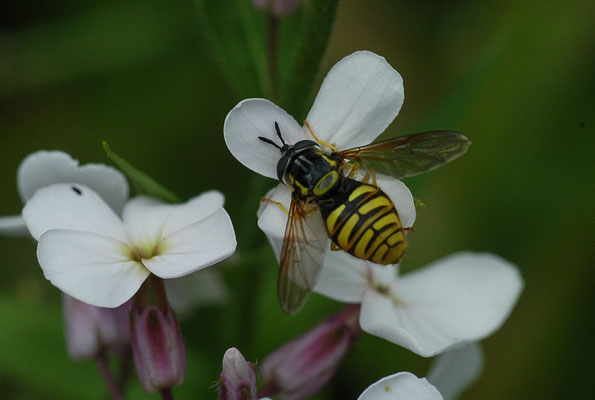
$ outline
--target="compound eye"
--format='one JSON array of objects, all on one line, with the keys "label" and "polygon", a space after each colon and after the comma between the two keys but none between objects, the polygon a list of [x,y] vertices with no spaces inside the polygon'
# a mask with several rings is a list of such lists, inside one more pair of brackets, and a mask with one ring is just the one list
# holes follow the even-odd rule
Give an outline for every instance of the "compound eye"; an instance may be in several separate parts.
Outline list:
[{"label": "compound eye", "polygon": [[302,140],[296,143],[295,143],[293,147],[294,151],[299,151],[305,149],[312,148],[317,146],[317,143],[313,141],[309,140]]}]

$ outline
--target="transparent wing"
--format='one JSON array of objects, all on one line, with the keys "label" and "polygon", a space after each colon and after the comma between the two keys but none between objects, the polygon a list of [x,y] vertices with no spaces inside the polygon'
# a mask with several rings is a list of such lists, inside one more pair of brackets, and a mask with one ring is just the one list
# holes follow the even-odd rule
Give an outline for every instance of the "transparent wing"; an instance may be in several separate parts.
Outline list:
[{"label": "transparent wing", "polygon": [[328,239],[320,213],[311,208],[307,213],[305,203],[297,198],[292,197],[281,256],[278,280],[278,299],[283,310],[288,314],[293,314],[302,308],[316,283],[324,258],[326,248],[328,244]]},{"label": "transparent wing", "polygon": [[471,140],[466,135],[453,131],[430,131],[396,138],[346,150],[338,154],[351,162],[357,163],[368,169],[373,168],[376,172],[394,177],[399,179],[414,176],[437,168],[451,161],[465,153],[467,149],[471,144]]}]

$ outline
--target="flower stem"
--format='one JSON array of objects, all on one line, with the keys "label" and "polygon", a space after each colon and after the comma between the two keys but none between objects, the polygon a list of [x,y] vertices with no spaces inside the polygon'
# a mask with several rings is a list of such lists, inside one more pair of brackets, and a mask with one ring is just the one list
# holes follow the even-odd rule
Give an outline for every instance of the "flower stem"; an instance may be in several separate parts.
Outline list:
[{"label": "flower stem", "polygon": [[113,375],[110,370],[108,365],[106,353],[104,348],[99,350],[99,351],[96,357],[96,362],[101,375],[105,382],[107,388],[111,396],[115,400],[124,400],[124,398],[120,391],[118,383]]},{"label": "flower stem", "polygon": [[258,398],[270,397],[278,393],[279,389],[274,381],[272,381],[268,383],[258,391]]},{"label": "flower stem", "polygon": [[279,25],[278,22],[278,17],[271,13],[268,13],[268,62],[269,72],[271,84],[271,92],[272,100],[275,101],[277,94],[277,66],[278,32]]},{"label": "flower stem", "polygon": [[174,400],[173,394],[172,393],[171,388],[165,388],[160,390],[160,394],[161,394],[163,400]]},{"label": "flower stem", "polygon": [[325,52],[333,25],[337,7],[339,0],[318,0],[307,2],[299,35],[291,55],[289,67],[282,78],[281,93],[281,106],[298,121],[302,121],[306,114],[306,108],[310,101],[310,95],[323,57]]},{"label": "flower stem", "polygon": [[126,386],[132,370],[132,350],[130,346],[126,346],[126,350],[122,351],[119,366],[117,383],[120,390],[123,390]]}]

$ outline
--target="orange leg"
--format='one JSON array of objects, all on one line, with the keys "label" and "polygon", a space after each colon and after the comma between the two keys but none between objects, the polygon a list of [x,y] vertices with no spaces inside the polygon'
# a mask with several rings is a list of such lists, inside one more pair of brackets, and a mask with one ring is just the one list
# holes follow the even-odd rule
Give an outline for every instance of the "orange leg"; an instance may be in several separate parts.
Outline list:
[{"label": "orange leg", "polygon": [[263,197],[260,197],[261,202],[262,201],[269,202],[269,203],[277,205],[285,214],[289,214],[287,209],[285,208],[283,204],[277,201]]},{"label": "orange leg", "polygon": [[410,232],[416,231],[415,230],[414,226],[410,226],[412,227],[403,227],[403,230]]},{"label": "orange leg", "polygon": [[311,128],[307,120],[304,120],[304,124],[307,128],[313,137],[316,142],[324,146],[331,148],[333,152],[337,152],[338,151],[336,147],[333,145],[327,142],[323,141],[317,137]]},{"label": "orange leg", "polygon": [[359,164],[353,164],[352,168],[351,170],[347,176],[348,178],[352,179],[356,176],[358,172],[360,167]]},{"label": "orange leg", "polygon": [[371,177],[372,180],[372,184],[375,186],[377,186],[377,184],[375,172],[373,168],[369,168],[367,172],[361,182],[368,183]]}]

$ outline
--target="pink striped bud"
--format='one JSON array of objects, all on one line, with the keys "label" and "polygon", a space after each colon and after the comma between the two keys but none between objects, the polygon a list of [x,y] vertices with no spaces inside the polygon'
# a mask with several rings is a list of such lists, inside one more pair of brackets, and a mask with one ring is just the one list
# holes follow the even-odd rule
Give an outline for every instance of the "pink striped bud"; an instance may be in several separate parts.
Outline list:
[{"label": "pink striped bud", "polygon": [[63,313],[66,343],[69,356],[75,360],[95,358],[102,349],[113,350],[119,350],[126,346],[130,341],[129,315],[130,311],[130,301],[117,308],[102,308],[89,305],[64,294],[63,299]]},{"label": "pink striped bud", "polygon": [[138,377],[144,389],[149,392],[153,392],[181,384],[184,380],[186,365],[186,358],[185,347],[181,335],[180,329],[172,309],[167,305],[164,312],[160,307],[150,305],[141,310],[135,305],[132,311],[131,332],[133,355]]},{"label": "pink striped bud", "polygon": [[219,386],[219,400],[256,400],[256,378],[253,364],[246,361],[242,354],[235,348],[229,348],[224,355],[222,364],[223,368],[218,382]]},{"label": "pink striped bud", "polygon": [[268,395],[277,394],[280,400],[296,400],[309,398],[323,388],[335,373],[344,358],[354,345],[361,333],[361,329],[359,325],[359,305],[353,305],[347,307],[339,313],[328,318],[314,328],[303,335],[286,344],[265,358],[260,368],[261,374],[266,386],[259,395]]}]

